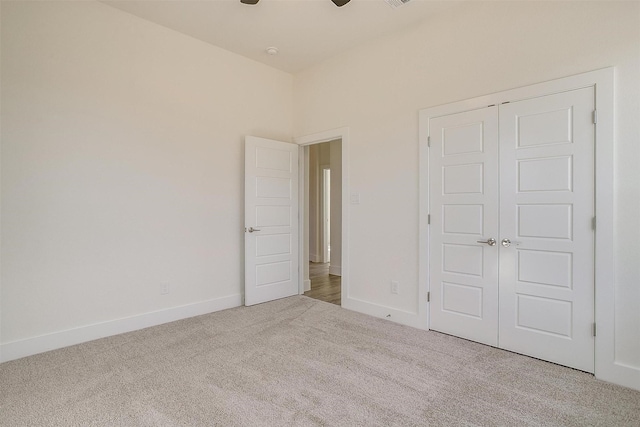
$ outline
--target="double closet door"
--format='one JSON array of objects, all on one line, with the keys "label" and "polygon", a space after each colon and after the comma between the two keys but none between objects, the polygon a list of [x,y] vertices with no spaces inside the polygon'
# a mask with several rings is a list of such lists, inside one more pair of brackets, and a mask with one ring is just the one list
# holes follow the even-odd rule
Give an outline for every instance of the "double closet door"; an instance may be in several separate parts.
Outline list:
[{"label": "double closet door", "polygon": [[594,122],[594,89],[586,88],[429,119],[430,148],[429,154],[430,198],[430,328],[442,332],[590,372],[594,372]]}]

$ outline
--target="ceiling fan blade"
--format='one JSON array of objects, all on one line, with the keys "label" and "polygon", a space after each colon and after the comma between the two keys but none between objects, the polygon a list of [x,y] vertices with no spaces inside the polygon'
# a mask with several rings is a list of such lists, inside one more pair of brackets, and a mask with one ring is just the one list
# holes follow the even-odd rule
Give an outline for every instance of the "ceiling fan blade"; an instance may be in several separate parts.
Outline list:
[{"label": "ceiling fan blade", "polygon": [[246,4],[253,5],[257,4],[259,0],[240,0],[241,3]]},{"label": "ceiling fan blade", "polygon": [[351,0],[331,0],[336,6],[341,7],[348,3]]}]

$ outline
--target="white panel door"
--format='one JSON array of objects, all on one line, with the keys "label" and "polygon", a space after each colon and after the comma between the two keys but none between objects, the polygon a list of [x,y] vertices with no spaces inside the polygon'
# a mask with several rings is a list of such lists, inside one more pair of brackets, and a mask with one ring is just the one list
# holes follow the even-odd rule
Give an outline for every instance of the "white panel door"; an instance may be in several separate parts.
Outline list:
[{"label": "white panel door", "polygon": [[500,263],[500,318],[499,347],[590,372],[594,372],[594,339],[591,332],[594,318],[594,233],[592,227],[594,211],[594,126],[592,120],[594,105],[593,87],[506,104],[500,106]]},{"label": "white panel door", "polygon": [[498,238],[498,156],[497,106],[429,119],[430,146],[429,156],[430,180],[430,251],[431,255],[429,277],[431,297],[430,318],[429,328],[494,346],[498,345],[498,248],[494,240]]},{"label": "white panel door", "polygon": [[298,294],[298,145],[248,136],[245,140],[245,306],[256,304]]}]

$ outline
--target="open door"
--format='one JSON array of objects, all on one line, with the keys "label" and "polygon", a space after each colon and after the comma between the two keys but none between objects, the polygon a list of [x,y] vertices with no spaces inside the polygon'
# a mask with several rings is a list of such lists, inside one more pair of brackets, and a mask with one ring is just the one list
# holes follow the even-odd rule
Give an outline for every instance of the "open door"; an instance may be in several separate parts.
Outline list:
[{"label": "open door", "polygon": [[299,294],[298,275],[298,146],[294,144],[249,136],[245,137],[245,302],[247,306]]}]

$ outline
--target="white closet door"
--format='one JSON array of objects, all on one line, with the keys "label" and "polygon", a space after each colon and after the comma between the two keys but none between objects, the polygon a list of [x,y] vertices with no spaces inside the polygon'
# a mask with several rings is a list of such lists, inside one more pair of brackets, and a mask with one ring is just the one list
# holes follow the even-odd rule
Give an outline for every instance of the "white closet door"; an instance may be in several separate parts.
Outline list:
[{"label": "white closet door", "polygon": [[429,274],[431,298],[430,317],[430,328],[435,330],[495,346],[498,338],[498,246],[478,242],[498,238],[498,188],[497,107],[490,107],[482,109],[430,119],[429,130],[431,142],[429,166],[430,170],[430,252],[431,256]]},{"label": "white closet door", "polygon": [[500,105],[500,126],[500,318],[499,347],[590,372],[594,372],[594,340],[592,333],[594,313],[594,236],[592,225],[594,210],[594,126],[592,120],[594,105],[593,87]]}]

